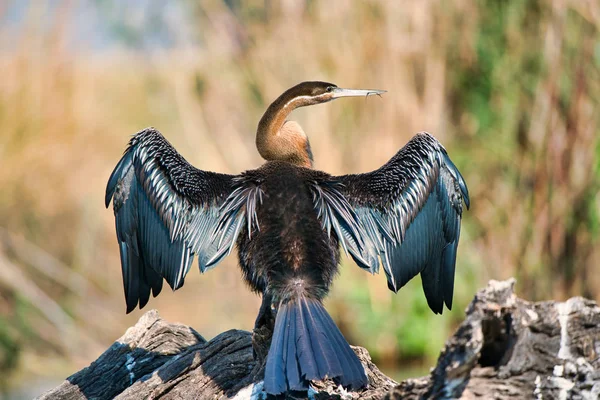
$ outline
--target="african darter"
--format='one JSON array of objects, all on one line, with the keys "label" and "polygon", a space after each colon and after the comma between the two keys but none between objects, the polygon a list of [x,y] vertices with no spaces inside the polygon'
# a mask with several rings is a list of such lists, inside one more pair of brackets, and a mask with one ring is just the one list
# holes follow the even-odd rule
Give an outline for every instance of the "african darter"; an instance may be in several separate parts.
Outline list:
[{"label": "african darter", "polygon": [[469,206],[468,192],[464,180],[440,143],[428,133],[418,133],[381,168],[369,173],[335,176],[312,169],[313,157],[307,136],[297,122],[287,120],[288,115],[296,108],[330,101],[342,97],[381,94],[379,90],[348,90],[326,82],[305,82],[288,89],[270,105],[258,124],[256,146],[265,163],[256,169],[233,175],[202,171],[190,165],[157,130],[149,127],[136,134],[110,177],[106,192],[106,205],[113,201],[127,308],[127,312],[146,305],[151,294],[158,296],[165,279],[173,290],[180,289],[196,255],[202,273],[215,266],[236,246],[243,277],[252,290],[263,295],[255,330],[274,320],[273,334],[265,369],[264,389],[269,394],[308,390],[309,381],[330,378],[350,389],[365,387],[368,382],[362,365],[323,306],[339,264],[340,245],[360,267],[372,273],[379,272],[380,260],[390,289],[396,292],[417,274],[421,274],[423,290],[433,313],[442,313],[444,304],[450,309],[452,305],[456,257],[463,203]]}]

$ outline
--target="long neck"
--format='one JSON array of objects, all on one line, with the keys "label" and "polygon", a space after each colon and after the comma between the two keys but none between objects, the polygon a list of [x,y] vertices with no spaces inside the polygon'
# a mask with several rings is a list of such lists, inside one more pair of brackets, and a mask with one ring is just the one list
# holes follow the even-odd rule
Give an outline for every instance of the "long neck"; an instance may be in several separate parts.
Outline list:
[{"label": "long neck", "polygon": [[273,161],[277,160],[284,161],[308,168],[312,167],[312,156],[308,139],[306,135],[298,124],[292,121],[285,121],[289,114],[296,108],[312,104],[314,104],[308,96],[299,96],[289,90],[285,92],[270,105],[258,124],[256,143],[259,153],[266,161]]}]

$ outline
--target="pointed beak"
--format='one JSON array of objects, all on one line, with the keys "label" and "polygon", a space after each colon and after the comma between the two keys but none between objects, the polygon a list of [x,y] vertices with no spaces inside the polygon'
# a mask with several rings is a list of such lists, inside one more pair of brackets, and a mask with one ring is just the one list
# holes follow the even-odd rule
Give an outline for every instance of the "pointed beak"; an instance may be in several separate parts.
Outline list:
[{"label": "pointed beak", "polygon": [[367,97],[371,95],[380,95],[387,92],[384,90],[375,90],[357,89],[353,89],[335,88],[332,93],[333,93],[332,99],[344,97],[360,97],[364,96]]}]

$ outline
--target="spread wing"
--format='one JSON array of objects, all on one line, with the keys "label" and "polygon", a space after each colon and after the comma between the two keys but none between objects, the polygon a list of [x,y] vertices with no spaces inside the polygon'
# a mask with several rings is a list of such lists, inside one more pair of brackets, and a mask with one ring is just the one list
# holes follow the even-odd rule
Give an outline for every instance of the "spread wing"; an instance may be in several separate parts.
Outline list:
[{"label": "spread wing", "polygon": [[315,206],[325,229],[329,231],[334,230],[343,247],[361,267],[372,272],[378,272],[380,259],[387,277],[389,288],[396,292],[417,274],[421,274],[423,288],[430,307],[435,313],[442,313],[444,303],[451,310],[453,293],[456,255],[459,238],[463,200],[469,208],[468,190],[463,178],[440,143],[428,133],[419,133],[387,163],[376,171],[364,174],[333,177],[328,181],[314,182]]},{"label": "spread wing", "polygon": [[[256,204],[259,199],[259,189],[242,181],[239,177],[198,170],[187,162],[158,131],[151,127],[139,132],[131,139],[128,147],[109,179],[106,190],[106,207],[113,200],[117,238],[119,243],[125,294],[128,313],[138,305],[142,308],[148,301],[151,292],[156,297],[161,290],[164,277],[174,291],[181,287],[195,255],[198,256],[200,268],[202,272],[215,265],[230,252],[242,227],[247,225],[250,230],[256,222],[255,214]],[[246,210],[251,217],[246,220]]]}]

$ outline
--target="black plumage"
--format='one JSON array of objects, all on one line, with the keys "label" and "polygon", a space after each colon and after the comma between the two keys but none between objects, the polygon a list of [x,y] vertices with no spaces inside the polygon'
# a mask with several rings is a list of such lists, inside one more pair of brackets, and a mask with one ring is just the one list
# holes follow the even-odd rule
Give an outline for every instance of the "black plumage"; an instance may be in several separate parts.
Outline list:
[{"label": "black plumage", "polygon": [[[182,286],[195,254],[199,256],[200,268],[203,270],[219,261],[235,244],[231,225],[235,222],[228,213],[224,219],[218,209],[231,193],[234,180],[233,176],[197,170],[181,157],[159,132],[151,128],[140,132],[131,139],[129,146],[110,177],[107,185],[105,201],[107,208],[112,197],[115,214],[117,236],[120,247],[127,312],[131,312],[139,302],[140,308],[146,305],[151,289],[154,297],[161,292],[163,276],[174,290]],[[218,225],[222,227],[218,241],[212,240]]]},{"label": "black plumage", "polygon": [[273,103],[259,126],[256,145],[267,162],[262,166],[235,176],[202,171],[188,164],[154,128],[148,128],[135,135],[107,184],[106,205],[113,199],[128,312],[147,303],[151,292],[155,297],[161,291],[163,277],[174,290],[181,287],[194,257],[198,256],[201,272],[214,266],[237,245],[240,264],[244,278],[251,288],[264,297],[256,328],[275,318],[272,342],[266,364],[265,389],[270,394],[307,389],[309,380],[333,378],[346,387],[356,389],[367,385],[364,369],[322,304],[338,268],[341,248],[352,256],[360,267],[373,273],[378,272],[381,260],[391,290],[396,291],[420,272],[429,307],[437,314],[452,306],[455,264],[463,202],[470,204],[464,180],[439,142],[426,132],[418,134],[386,164],[377,170],[366,174],[335,176],[311,169],[312,156],[306,135],[297,124],[287,124],[285,117],[296,107],[328,101],[338,97],[357,95],[360,91],[344,90],[325,82],[306,82],[289,90]]},{"label": "black plumage", "polygon": [[[423,288],[430,308],[436,313],[443,313],[443,302],[451,309],[454,283],[454,268],[459,237],[463,201],[469,206],[468,190],[460,173],[451,161],[442,145],[432,136],[426,133],[419,133],[387,163],[378,170],[364,174],[342,176],[333,178],[340,186],[339,192],[355,209],[358,231],[351,229],[340,237],[346,238],[347,246],[351,255],[360,266],[372,272],[378,272],[380,258],[388,280],[388,288],[396,292],[417,274],[421,272]],[[349,222],[346,226],[352,227],[352,218],[348,218]],[[359,237],[360,241],[354,241],[352,237]]]}]

